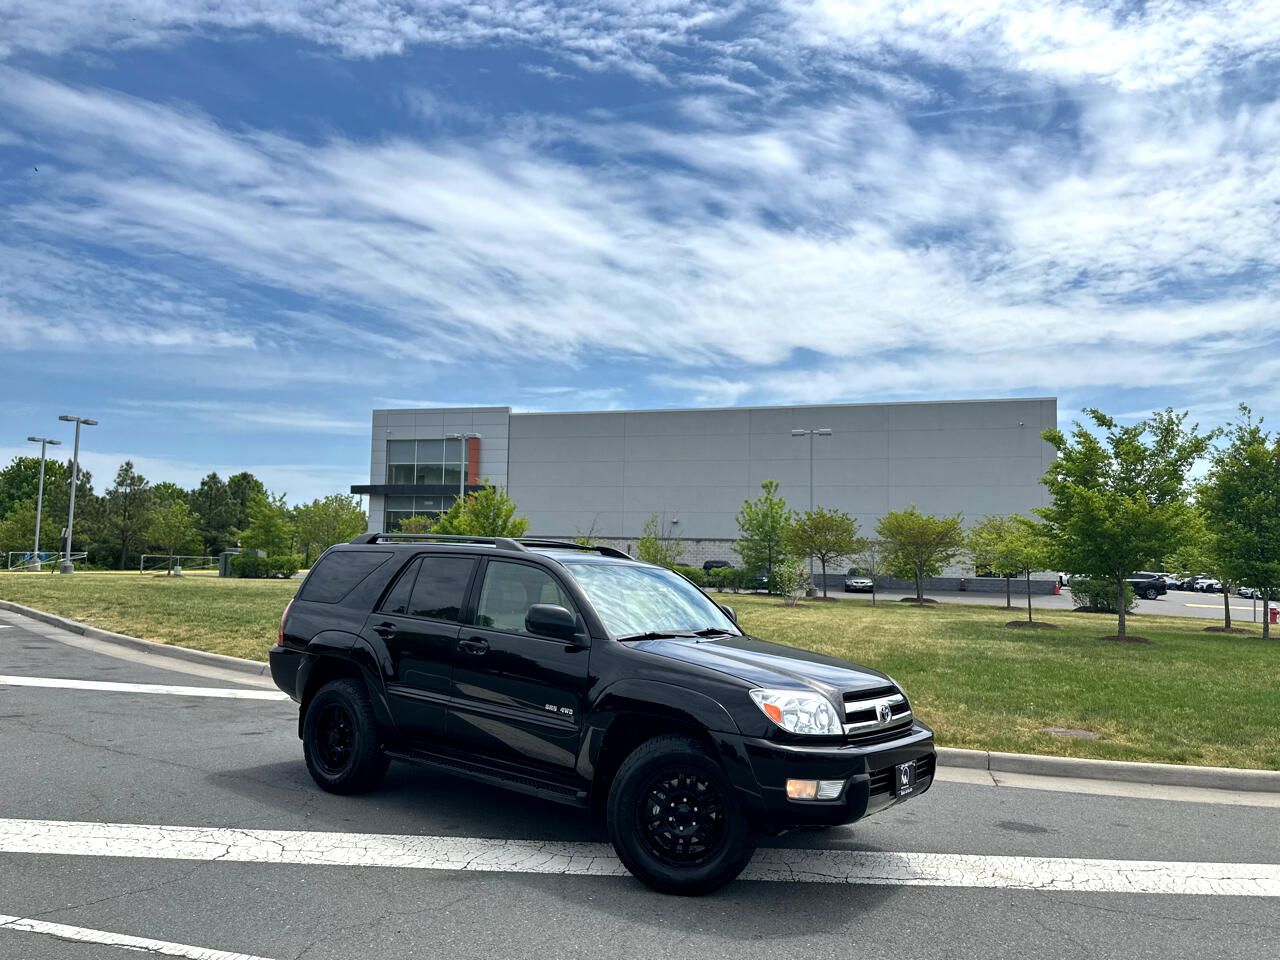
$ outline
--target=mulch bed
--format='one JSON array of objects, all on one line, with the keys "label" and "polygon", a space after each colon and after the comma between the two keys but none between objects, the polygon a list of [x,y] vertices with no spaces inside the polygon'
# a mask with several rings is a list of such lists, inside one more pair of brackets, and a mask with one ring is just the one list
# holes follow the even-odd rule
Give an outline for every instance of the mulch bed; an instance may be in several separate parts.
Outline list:
[{"label": "mulch bed", "polygon": [[1246,634],[1251,632],[1247,629],[1236,627],[1227,628],[1223,626],[1211,626],[1204,628],[1204,632],[1218,633],[1223,634]]},{"label": "mulch bed", "polygon": [[1057,624],[1039,621],[1017,620],[1006,622],[1005,626],[1009,628],[1022,629],[1047,629],[1051,630],[1059,628]]},{"label": "mulch bed", "polygon": [[920,605],[933,605],[938,603],[939,601],[929,598],[917,599],[913,597],[905,597],[899,598],[899,602]]},{"label": "mulch bed", "polygon": [[1149,638],[1136,635],[1128,635],[1124,637],[1120,637],[1115,635],[1111,635],[1100,638],[1103,640],[1119,643],[1142,644],[1152,644],[1155,642]]}]

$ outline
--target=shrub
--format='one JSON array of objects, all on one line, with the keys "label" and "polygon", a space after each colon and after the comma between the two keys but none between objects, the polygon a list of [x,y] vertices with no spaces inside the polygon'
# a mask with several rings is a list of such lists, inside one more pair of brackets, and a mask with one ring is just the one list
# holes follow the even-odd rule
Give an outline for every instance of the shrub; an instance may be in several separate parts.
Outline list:
[{"label": "shrub", "polygon": [[303,565],[303,556],[296,554],[286,554],[267,558],[268,576],[285,579],[293,577]]},{"label": "shrub", "polygon": [[233,574],[239,578],[265,578],[268,574],[269,567],[268,558],[248,553],[242,553],[231,558],[230,563]]},{"label": "shrub", "polygon": [[241,554],[231,558],[231,568],[236,577],[250,579],[277,578],[288,579],[295,575],[302,565],[302,556],[295,554],[284,554],[271,557],[262,557],[255,554]]},{"label": "shrub", "polygon": [[770,592],[781,596],[787,606],[793,606],[809,585],[808,571],[805,562],[800,559],[788,557],[774,566],[770,579]]},{"label": "shrub", "polygon": [[[1116,584],[1110,580],[1077,576],[1072,578],[1071,587],[1074,608],[1078,610],[1114,614],[1118,613],[1116,601]],[[1124,586],[1126,612],[1131,612],[1136,608],[1137,598],[1131,586],[1127,582]]]},{"label": "shrub", "polygon": [[703,568],[680,565],[676,565],[672,569],[677,573],[685,577],[700,587],[705,587],[709,584],[707,573]]}]

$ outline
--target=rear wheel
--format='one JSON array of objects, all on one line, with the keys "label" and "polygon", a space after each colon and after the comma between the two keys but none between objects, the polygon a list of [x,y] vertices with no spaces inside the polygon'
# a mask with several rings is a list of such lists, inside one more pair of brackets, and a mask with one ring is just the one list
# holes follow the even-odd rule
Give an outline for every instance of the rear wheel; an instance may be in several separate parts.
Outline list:
[{"label": "rear wheel", "polygon": [[624,761],[613,782],[608,797],[607,816],[610,838],[623,864],[642,882],[660,892],[690,895],[708,893],[731,881],[745,868],[755,850],[755,840],[732,783],[711,754],[698,742],[687,737],[663,736],[642,744]]},{"label": "rear wheel", "polygon": [[309,702],[303,724],[303,748],[307,767],[316,783],[327,791],[339,794],[354,794],[369,790],[381,780],[390,762],[380,748],[373,707],[363,683],[354,679],[339,679],[323,686]]},{"label": "rear wheel", "polygon": [[1157,599],[1158,595],[1158,591],[1154,588],[1148,588],[1145,593],[1145,597],[1149,600],[1153,600]]}]

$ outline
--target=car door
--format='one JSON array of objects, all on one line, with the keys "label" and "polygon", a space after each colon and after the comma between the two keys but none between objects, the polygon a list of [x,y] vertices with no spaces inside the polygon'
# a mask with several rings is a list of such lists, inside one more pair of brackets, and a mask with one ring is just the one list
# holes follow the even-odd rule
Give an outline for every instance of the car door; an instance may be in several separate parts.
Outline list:
[{"label": "car door", "polygon": [[385,650],[388,700],[398,729],[414,739],[440,740],[445,735],[454,651],[459,635],[461,613],[478,558],[453,554],[421,554],[408,565],[366,623],[367,640]]},{"label": "car door", "polygon": [[469,622],[462,627],[453,662],[452,695],[448,724],[450,744],[475,754],[566,771],[574,766],[588,678],[589,642],[584,629],[576,642],[533,635],[525,630],[527,608],[538,603],[560,604],[583,620],[563,584],[544,566],[516,560],[485,559]]}]

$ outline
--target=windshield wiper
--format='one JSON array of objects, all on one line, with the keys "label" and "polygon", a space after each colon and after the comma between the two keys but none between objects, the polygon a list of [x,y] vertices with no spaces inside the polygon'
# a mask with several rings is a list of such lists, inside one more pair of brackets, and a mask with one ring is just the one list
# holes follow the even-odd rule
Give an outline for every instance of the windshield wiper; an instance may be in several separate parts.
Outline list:
[{"label": "windshield wiper", "polygon": [[686,638],[698,636],[698,634],[687,632],[655,631],[651,631],[643,633],[619,637],[618,641],[641,641],[658,639],[681,638]]},{"label": "windshield wiper", "polygon": [[714,627],[708,627],[694,632],[694,635],[701,637],[726,636],[734,636],[735,634],[726,629]]}]

